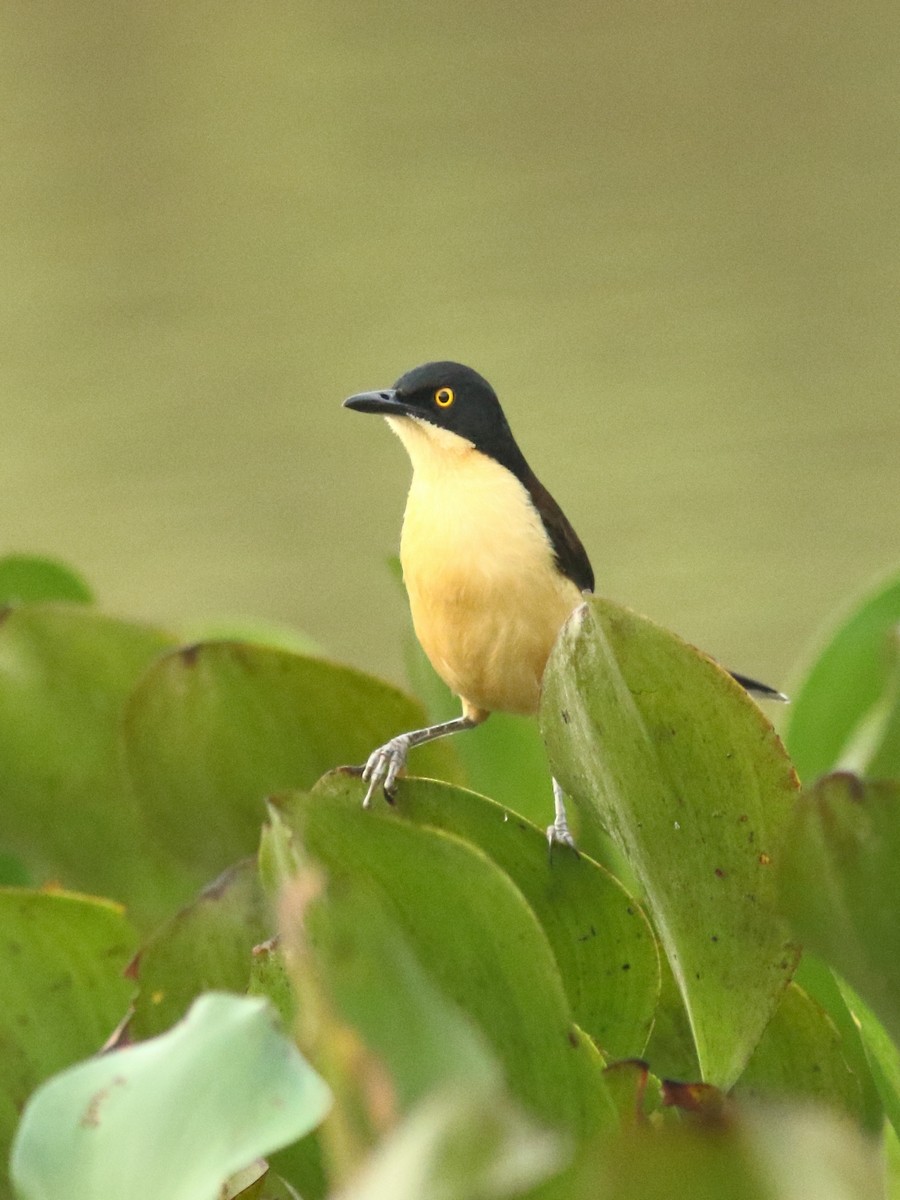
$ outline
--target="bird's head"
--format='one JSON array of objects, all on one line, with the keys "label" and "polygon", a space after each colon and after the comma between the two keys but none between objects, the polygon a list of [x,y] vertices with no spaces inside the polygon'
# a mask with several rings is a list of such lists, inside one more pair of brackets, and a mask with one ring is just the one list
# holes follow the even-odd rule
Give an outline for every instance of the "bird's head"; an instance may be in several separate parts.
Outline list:
[{"label": "bird's head", "polygon": [[519,454],[499,401],[491,385],[473,369],[454,362],[442,361],[424,364],[404,374],[391,388],[357,394],[344,401],[344,406],[361,412],[385,415],[406,443],[405,430],[414,425],[418,434],[449,447],[452,443],[447,434],[507,465]]}]

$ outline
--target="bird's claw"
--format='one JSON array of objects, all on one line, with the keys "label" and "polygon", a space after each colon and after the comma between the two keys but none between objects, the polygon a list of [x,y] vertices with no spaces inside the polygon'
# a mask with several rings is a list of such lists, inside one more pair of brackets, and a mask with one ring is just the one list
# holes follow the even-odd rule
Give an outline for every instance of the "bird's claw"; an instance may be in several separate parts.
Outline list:
[{"label": "bird's claw", "polygon": [[574,852],[577,857],[581,857],[575,841],[569,830],[565,819],[557,819],[547,827],[546,832],[550,854],[552,855],[554,846],[559,845],[566,846]]},{"label": "bird's claw", "polygon": [[369,784],[363,803],[364,808],[370,808],[375,794],[380,785],[388,801],[392,798],[399,772],[405,767],[410,746],[408,738],[404,735],[399,735],[371,753],[362,772],[362,779]]}]

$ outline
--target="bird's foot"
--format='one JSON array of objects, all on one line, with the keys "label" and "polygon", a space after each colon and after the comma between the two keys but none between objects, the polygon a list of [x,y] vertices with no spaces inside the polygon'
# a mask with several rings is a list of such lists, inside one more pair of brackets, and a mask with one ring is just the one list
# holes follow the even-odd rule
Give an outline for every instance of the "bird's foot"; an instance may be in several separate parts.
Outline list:
[{"label": "bird's foot", "polygon": [[554,822],[547,828],[546,832],[551,856],[555,845],[563,845],[567,847],[580,857],[574,839],[569,831],[563,791],[561,786],[554,777],[552,781],[554,800]]},{"label": "bird's foot", "polygon": [[369,785],[363,801],[363,808],[371,807],[375,793],[380,786],[389,802],[394,792],[398,774],[405,767],[411,743],[408,734],[400,734],[371,753],[362,772],[362,777]]},{"label": "bird's foot", "polygon": [[547,827],[546,832],[551,857],[554,846],[559,845],[565,846],[572,850],[576,856],[581,857],[576,844],[568,828],[566,821],[557,819]]}]

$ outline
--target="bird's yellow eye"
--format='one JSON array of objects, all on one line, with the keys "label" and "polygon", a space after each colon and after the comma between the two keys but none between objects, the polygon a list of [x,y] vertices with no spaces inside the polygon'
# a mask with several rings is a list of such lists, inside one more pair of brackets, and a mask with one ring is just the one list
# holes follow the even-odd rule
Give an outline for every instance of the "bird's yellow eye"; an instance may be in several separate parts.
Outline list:
[{"label": "bird's yellow eye", "polygon": [[452,405],[455,397],[452,389],[447,387],[442,387],[435,392],[434,399],[436,404],[442,408],[447,408]]}]

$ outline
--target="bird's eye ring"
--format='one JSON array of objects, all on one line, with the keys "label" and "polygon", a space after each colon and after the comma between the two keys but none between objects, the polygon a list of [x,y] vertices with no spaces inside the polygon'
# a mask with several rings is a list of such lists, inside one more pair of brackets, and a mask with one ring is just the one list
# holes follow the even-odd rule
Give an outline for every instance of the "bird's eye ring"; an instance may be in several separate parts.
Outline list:
[{"label": "bird's eye ring", "polygon": [[448,387],[442,387],[435,392],[434,397],[435,403],[442,408],[448,408],[453,404],[455,396],[452,389]]}]

